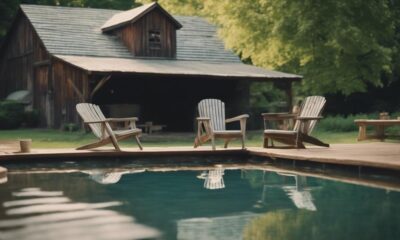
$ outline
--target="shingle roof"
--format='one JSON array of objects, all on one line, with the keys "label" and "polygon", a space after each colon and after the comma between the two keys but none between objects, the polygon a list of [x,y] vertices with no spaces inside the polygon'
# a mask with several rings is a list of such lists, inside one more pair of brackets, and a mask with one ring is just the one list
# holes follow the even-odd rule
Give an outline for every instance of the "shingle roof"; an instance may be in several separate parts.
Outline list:
[{"label": "shingle roof", "polygon": [[156,2],[151,2],[153,3],[143,5],[139,7],[134,8],[130,10],[121,12],[116,14],[109,19],[101,28],[103,32],[105,32],[119,27],[128,23],[132,23],[139,19],[144,15],[155,8],[157,8],[165,14],[175,25],[177,29],[178,29],[182,27],[183,26],[167,12]]},{"label": "shingle roof", "polygon": [[157,60],[135,59],[119,39],[111,35],[102,33],[101,28],[105,22],[122,11],[101,9],[60,7],[33,5],[21,5],[21,9],[30,21],[49,52],[60,59],[85,70],[97,72],[120,72],[166,74],[197,75],[223,77],[239,77],[251,80],[260,80],[283,79],[300,80],[302,76],[268,70],[250,65],[243,64],[237,56],[230,51],[225,49],[223,43],[217,36],[217,28],[200,17],[174,16],[172,17],[184,26],[177,33],[177,60]]},{"label": "shingle roof", "polygon": [[301,79],[301,76],[274,71],[270,71],[257,67],[240,63],[225,62],[216,64],[202,61],[183,61],[177,60],[172,61],[168,60],[144,59],[132,59],[95,57],[77,56],[70,56],[56,55],[56,57],[62,60],[87,71],[111,73],[111,72],[138,73],[163,74],[167,75],[171,74],[180,75],[197,75],[219,77],[237,77],[255,80],[290,79],[297,80]]},{"label": "shingle roof", "polygon": [[[47,6],[33,5],[28,5],[22,4],[21,8],[30,21],[49,52],[54,55],[66,55],[89,56],[120,58],[132,58],[131,54],[128,50],[117,38],[107,34],[103,34],[101,30],[102,25],[113,16],[121,11],[113,10],[86,8],[78,8]],[[172,16],[184,26],[177,32],[177,60],[205,61],[218,62],[240,62],[239,58],[230,51],[225,49],[223,43],[217,36],[217,30],[215,26],[208,23],[205,19],[198,17]]]}]

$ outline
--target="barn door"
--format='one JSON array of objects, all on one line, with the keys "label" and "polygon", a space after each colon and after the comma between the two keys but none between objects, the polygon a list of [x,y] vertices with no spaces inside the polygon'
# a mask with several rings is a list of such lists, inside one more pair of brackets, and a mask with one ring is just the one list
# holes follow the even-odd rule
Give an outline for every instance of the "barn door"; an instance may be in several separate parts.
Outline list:
[{"label": "barn door", "polygon": [[51,114],[52,106],[50,93],[49,88],[49,68],[46,64],[46,66],[39,66],[35,68],[34,87],[34,108],[39,110],[40,120],[40,127],[51,127]]}]

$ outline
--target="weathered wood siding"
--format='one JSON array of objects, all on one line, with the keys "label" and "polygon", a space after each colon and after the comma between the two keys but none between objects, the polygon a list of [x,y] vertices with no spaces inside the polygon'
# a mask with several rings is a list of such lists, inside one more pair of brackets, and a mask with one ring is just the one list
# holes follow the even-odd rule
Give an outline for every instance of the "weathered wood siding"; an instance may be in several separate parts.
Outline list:
[{"label": "weathered wood siding", "polygon": [[18,90],[30,90],[33,94],[33,108],[40,110],[40,126],[49,126],[50,111],[47,111],[50,105],[48,101],[49,87],[49,61],[50,57],[33,28],[31,24],[23,13],[19,11],[8,36],[4,43],[0,56],[0,98],[4,98],[9,94]]},{"label": "weathered wood siding", "polygon": [[80,102],[87,100],[88,92],[88,76],[86,72],[51,57],[48,53],[40,39],[37,35],[29,21],[23,13],[19,12],[13,25],[0,55],[0,97],[3,98],[11,92],[24,89],[32,91],[33,95],[33,108],[39,110],[40,116],[40,126],[45,127],[60,127],[65,123],[79,123],[80,120],[76,112],[75,105]]},{"label": "weathered wood siding", "polygon": [[[139,20],[133,24],[129,24],[115,32],[121,39],[122,41],[132,53],[134,56],[145,57],[176,58],[176,29],[173,23],[159,10],[155,9],[144,16]],[[152,49],[149,45],[149,31],[153,30],[160,31],[161,43],[161,49]]]},{"label": "weathered wood siding", "polygon": [[56,59],[55,59],[52,64],[54,83],[54,127],[60,127],[66,123],[79,123],[80,119],[76,111],[76,104],[82,102],[87,102],[89,94],[89,89],[88,74],[87,72],[75,67]]}]

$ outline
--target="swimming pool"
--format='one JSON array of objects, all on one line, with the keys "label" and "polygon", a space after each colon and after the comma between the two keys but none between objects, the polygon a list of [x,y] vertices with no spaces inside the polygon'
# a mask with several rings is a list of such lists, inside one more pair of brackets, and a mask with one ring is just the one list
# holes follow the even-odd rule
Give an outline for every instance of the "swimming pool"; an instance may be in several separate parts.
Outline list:
[{"label": "swimming pool", "polygon": [[263,164],[249,164],[233,161],[218,161],[175,163],[161,161],[103,160],[77,162],[67,161],[9,164],[4,165],[9,169],[7,182],[0,185],[0,239],[154,239],[283,239],[400,239],[400,184],[390,179],[378,176],[373,178],[391,182],[385,187],[360,179],[356,181],[340,181],[298,171],[290,171]]}]

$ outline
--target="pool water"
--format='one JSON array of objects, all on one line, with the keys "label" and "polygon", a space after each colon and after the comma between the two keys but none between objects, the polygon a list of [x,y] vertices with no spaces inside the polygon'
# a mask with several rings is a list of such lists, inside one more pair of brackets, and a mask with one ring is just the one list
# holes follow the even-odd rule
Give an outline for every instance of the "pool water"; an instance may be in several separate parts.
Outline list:
[{"label": "pool water", "polygon": [[56,165],[45,164],[39,165],[10,165],[7,182],[0,185],[0,239],[58,239],[242,239],[272,239],[279,240],[302,239],[400,239],[400,193],[395,189],[375,188],[312,177],[280,170],[263,170],[217,165],[211,165],[199,167],[145,167],[135,163],[126,163],[113,166],[97,162],[82,164],[74,162],[64,162]]}]

